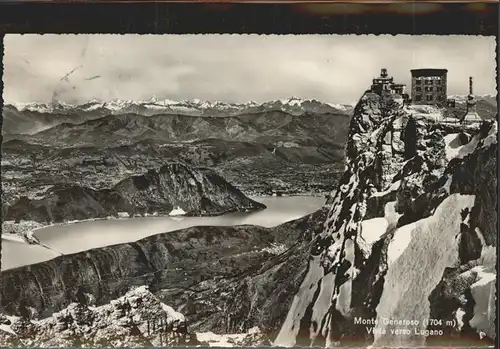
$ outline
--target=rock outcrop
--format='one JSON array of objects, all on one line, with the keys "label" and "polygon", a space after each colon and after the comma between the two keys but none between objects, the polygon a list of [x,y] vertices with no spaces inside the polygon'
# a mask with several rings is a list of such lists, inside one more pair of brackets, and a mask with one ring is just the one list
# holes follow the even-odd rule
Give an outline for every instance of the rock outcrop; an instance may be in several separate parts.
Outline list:
[{"label": "rock outcrop", "polygon": [[274,344],[283,346],[304,345],[330,346],[334,345],[419,346],[434,343],[477,345],[491,344],[495,337],[493,328],[496,273],[493,260],[495,255],[497,214],[496,205],[497,181],[496,177],[497,121],[486,122],[477,130],[439,124],[396,104],[391,96],[366,93],[356,106],[346,147],[346,170],[333,197],[329,200],[331,207],[322,233],[317,236],[311,248],[307,270]]},{"label": "rock outcrop", "polygon": [[51,223],[117,216],[121,211],[131,216],[149,214],[168,214],[177,206],[189,215],[218,215],[238,211],[264,210],[265,206],[248,198],[240,191],[210,169],[200,168],[194,169],[180,163],[169,163],[156,170],[151,170],[143,175],[130,177],[120,182],[110,189],[95,190],[90,188],[76,185],[57,185],[50,188],[45,194],[43,198],[37,199],[21,198],[4,208],[4,219],[17,221],[28,220],[46,223]]},{"label": "rock outcrop", "polygon": [[146,287],[142,286],[133,289],[121,297],[99,307],[92,306],[83,292],[79,302],[72,303],[67,307],[47,318],[41,320],[37,320],[16,316],[2,316],[0,330],[0,345],[5,346],[42,347],[137,347],[183,345],[197,345],[196,336],[187,333],[187,323],[185,317],[167,305],[159,301]]}]

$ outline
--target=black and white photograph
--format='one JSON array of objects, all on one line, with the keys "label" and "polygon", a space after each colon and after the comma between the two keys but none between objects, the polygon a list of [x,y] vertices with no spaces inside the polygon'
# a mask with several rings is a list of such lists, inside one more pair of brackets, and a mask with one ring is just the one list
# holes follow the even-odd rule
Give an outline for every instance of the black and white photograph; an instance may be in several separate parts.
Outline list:
[{"label": "black and white photograph", "polygon": [[497,120],[496,37],[476,35],[302,35],[168,34],[161,35],[111,34],[6,34],[4,38],[1,183],[2,197],[0,347],[157,347],[190,346],[239,347],[243,346],[308,347],[492,347],[496,340],[497,180]]}]

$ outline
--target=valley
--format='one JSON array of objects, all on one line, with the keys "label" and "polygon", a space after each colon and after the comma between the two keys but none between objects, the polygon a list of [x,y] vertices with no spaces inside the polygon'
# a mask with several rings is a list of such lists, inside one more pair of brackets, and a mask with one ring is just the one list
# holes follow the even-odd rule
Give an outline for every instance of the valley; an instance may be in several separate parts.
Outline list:
[{"label": "valley", "polygon": [[[197,168],[210,168],[248,195],[315,194],[323,195],[331,191],[343,165],[343,149],[349,121],[349,113],[329,107],[323,114],[314,114],[307,109],[300,114],[292,114],[281,110],[269,110],[257,113],[241,110],[237,116],[217,117],[206,117],[174,114],[157,114],[150,116],[135,114],[114,114],[78,123],[62,122],[69,117],[60,119],[59,124],[33,134],[9,134],[9,127],[4,127],[3,157],[2,161],[3,177],[2,185],[4,202],[10,203],[18,197],[38,198],[55,185],[77,185],[95,190],[109,189],[126,178],[143,174],[151,170],[158,170],[164,163],[175,161]],[[36,115],[40,124],[47,123],[48,116],[44,113],[35,113],[31,110],[12,113],[8,108],[7,113],[13,123]]]},{"label": "valley", "polygon": [[[134,285],[145,286],[159,300],[182,312],[191,333],[196,331],[193,341],[220,337],[216,343],[227,340],[229,332],[251,344],[269,342],[269,331],[276,332],[292,296],[286,287],[296,282],[296,276],[305,267],[307,247],[322,226],[325,198],[334,188],[343,168],[344,148],[352,107],[328,105],[320,102],[290,99],[261,104],[235,105],[195,103],[188,112],[177,104],[161,108],[156,103],[122,102],[97,106],[92,103],[80,106],[27,106],[23,109],[8,105],[4,112],[2,175],[4,230],[12,233],[5,235],[2,274],[2,309],[9,314],[19,314],[19,307],[27,306],[36,318],[47,318],[59,312],[78,317],[77,322],[92,325],[77,314],[88,313],[86,320],[96,316],[82,308],[72,308],[75,295],[85,283],[85,292],[103,309],[118,296],[128,297],[125,291]],[[280,303],[273,313],[244,320],[246,309],[238,305],[258,302],[258,308]],[[38,341],[51,332],[43,327],[54,320],[58,327],[71,328],[54,315],[53,320],[43,320],[39,325]],[[4,323],[14,329],[27,323],[9,317]],[[252,284],[268,291],[242,292]],[[41,286],[41,293],[32,293],[34,283]],[[220,310],[226,308],[227,319],[220,318]],[[152,299],[146,310],[152,310],[157,304]],[[183,212],[180,217],[170,216],[175,210]],[[284,284],[274,285],[278,277]],[[17,258],[28,253],[28,259]]]}]

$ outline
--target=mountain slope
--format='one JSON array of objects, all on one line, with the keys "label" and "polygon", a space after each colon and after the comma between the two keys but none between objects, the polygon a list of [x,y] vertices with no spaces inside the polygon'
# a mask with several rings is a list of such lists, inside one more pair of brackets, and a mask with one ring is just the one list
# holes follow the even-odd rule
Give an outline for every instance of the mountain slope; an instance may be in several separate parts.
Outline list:
[{"label": "mountain slope", "polygon": [[[41,319],[30,319],[24,316],[8,316],[0,315],[0,345],[7,347],[28,347],[34,345],[41,347],[91,347],[120,348],[178,346],[242,346],[269,345],[269,340],[256,328],[244,333],[217,335],[211,332],[193,333],[188,327],[189,319],[161,301],[151,293],[146,285],[133,288],[123,296],[113,300],[109,303],[95,307],[93,303],[93,297],[80,288],[72,298],[73,302],[63,309],[47,318]],[[24,306],[24,315],[30,311]]]},{"label": "mountain slope", "polygon": [[113,216],[117,216],[119,212],[125,212],[130,215],[150,213],[167,214],[176,207],[180,207],[187,215],[217,215],[229,212],[263,209],[265,206],[248,198],[238,190],[212,171],[207,169],[192,169],[182,164],[176,163],[168,163],[157,171],[151,170],[144,175],[131,177],[120,182],[111,189],[104,189],[96,190],[75,185],[56,185],[48,189],[43,197],[32,199],[23,197],[4,207],[4,217],[8,220],[30,220],[39,222],[50,223]]},{"label": "mountain slope", "polygon": [[[489,322],[494,305],[482,302],[483,308],[473,307],[478,302],[470,293],[491,295],[491,275],[496,276],[490,253],[496,245],[496,132],[496,122],[484,124],[480,130],[448,127],[411,115],[395,103],[391,97],[366,94],[357,105],[350,127],[350,134],[346,150],[346,170],[331,203],[331,208],[322,233],[317,237],[311,250],[308,269],[274,344],[281,345],[327,345],[353,343],[380,346],[421,346],[432,343],[489,344],[496,337]],[[410,324],[398,323],[391,325],[384,322],[383,318],[414,320]],[[428,325],[424,320],[439,314],[442,320]],[[390,333],[397,328],[408,330],[397,334]],[[480,339],[479,330],[488,334]],[[483,311],[488,316],[480,318]]]},{"label": "mountain slope", "polygon": [[66,112],[59,110],[40,110],[34,109],[18,110],[15,106],[9,105],[4,105],[2,111],[3,122],[2,129],[2,133],[5,135],[18,134],[32,134],[58,125],[62,123],[79,123],[108,115],[104,113],[95,113],[97,112],[83,114],[78,112],[79,111]]},{"label": "mountain slope", "polygon": [[[293,298],[293,286],[301,281],[299,276],[306,270],[308,249],[312,239],[321,229],[326,209],[274,228],[266,228],[255,226],[234,226],[194,227],[148,237],[134,242],[109,246],[60,257],[33,265],[2,271],[2,307],[6,314],[20,315],[19,306],[23,303],[32,308],[33,317],[44,318],[67,307],[74,299],[74,295],[83,287],[85,292],[92,295],[97,305],[106,304],[112,299],[125,295],[131,285],[149,285],[149,289],[163,302],[185,315],[189,322],[190,331],[199,332],[213,331],[220,334],[249,332],[257,325],[265,334],[277,331]],[[21,282],[25,287],[16,287]]]},{"label": "mountain slope", "polygon": [[331,191],[337,180],[336,172],[342,169],[343,147],[335,145],[303,146],[289,142],[276,141],[275,144],[263,144],[248,142],[213,139],[207,139],[189,143],[159,144],[153,140],[146,140],[131,144],[106,148],[95,146],[63,148],[33,144],[18,140],[11,140],[3,143],[2,174],[3,201],[9,202],[21,196],[32,198],[40,197],[48,187],[63,183],[70,184],[75,183],[95,189],[109,188],[125,178],[146,173],[149,169],[156,168],[169,161],[179,161],[193,167],[208,167],[220,174],[228,181],[246,193],[272,193],[277,191],[290,194],[314,192],[325,193]]},{"label": "mountain slope", "polygon": [[187,142],[210,138],[262,143],[274,143],[280,141],[292,141],[303,145],[342,144],[345,139],[349,118],[346,114],[305,114],[298,116],[279,111],[273,111],[222,118],[212,117],[199,117],[174,114],[166,114],[150,116],[144,116],[136,114],[128,114],[110,115],[78,124],[68,123],[63,123],[32,135],[11,135],[11,137],[18,138],[29,142],[63,147],[84,146],[96,145],[102,147],[108,147],[120,144],[130,144],[149,139],[162,144],[172,142]]},{"label": "mountain slope", "polygon": [[211,117],[222,117],[271,112],[283,112],[297,116],[305,114],[350,114],[353,108],[349,105],[335,105],[312,100],[304,100],[292,97],[288,99],[258,103],[252,102],[241,104],[197,100],[176,102],[168,100],[160,100],[153,98],[147,101],[132,101],[116,100],[105,102],[93,100],[81,105],[71,105],[59,102],[48,104],[6,105],[2,114],[7,121],[4,126],[3,134],[30,134],[66,122],[75,124],[110,115],[135,114],[143,116],[164,115],[177,115]]}]

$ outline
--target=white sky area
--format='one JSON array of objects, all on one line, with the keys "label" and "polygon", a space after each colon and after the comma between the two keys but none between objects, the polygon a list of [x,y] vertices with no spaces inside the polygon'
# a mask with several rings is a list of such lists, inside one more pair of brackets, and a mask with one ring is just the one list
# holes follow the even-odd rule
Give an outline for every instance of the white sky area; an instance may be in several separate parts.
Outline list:
[{"label": "white sky area", "polygon": [[[310,98],[333,103],[351,103],[356,101],[369,86],[372,78],[379,75],[380,69],[385,67],[398,83],[410,84],[410,68],[448,68],[448,95],[468,93],[468,76],[475,76],[474,94],[496,94],[495,69],[495,38],[478,36],[302,35],[106,35],[70,35],[6,34],[4,44],[4,99],[6,103],[50,102],[53,98],[69,103],[82,103],[94,98],[102,100],[123,99],[144,100],[153,97],[176,100],[195,99],[231,102],[264,101],[291,97]],[[74,70],[66,79],[62,78]]]}]

